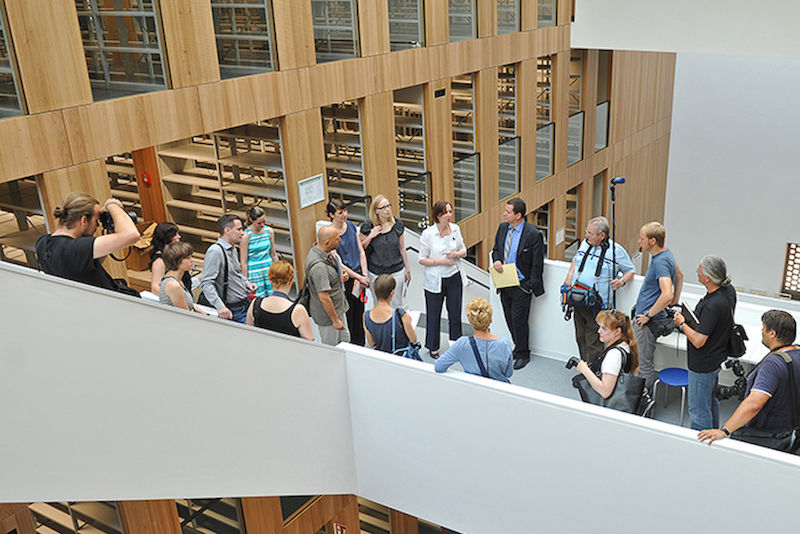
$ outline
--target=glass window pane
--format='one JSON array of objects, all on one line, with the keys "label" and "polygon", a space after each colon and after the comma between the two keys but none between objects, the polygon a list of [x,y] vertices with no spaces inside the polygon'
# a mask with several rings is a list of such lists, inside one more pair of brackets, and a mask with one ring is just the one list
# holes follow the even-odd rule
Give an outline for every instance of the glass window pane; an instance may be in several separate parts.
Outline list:
[{"label": "glass window pane", "polygon": [[449,24],[450,42],[473,39],[477,37],[477,26],[476,19],[475,0],[449,0]]},{"label": "glass window pane", "polygon": [[536,100],[537,116],[537,128],[552,122],[552,101],[551,97],[552,93],[552,56],[544,56],[537,59],[537,96]]},{"label": "glass window pane", "polygon": [[388,0],[388,9],[390,40],[391,51],[413,48],[424,46],[424,21],[422,0]]},{"label": "glass window pane", "polygon": [[213,15],[217,50],[222,79],[276,70],[273,52],[274,49],[270,0],[212,0],[211,5]]},{"label": "glass window pane", "polygon": [[542,127],[537,130],[536,143],[536,180],[537,182],[553,174],[553,165],[555,124],[551,123]]},{"label": "glass window pane", "polygon": [[176,504],[178,511],[182,532],[186,534],[195,534],[199,532],[212,532],[218,534],[241,534],[245,532],[242,516],[240,499],[234,498],[212,498],[210,499],[176,499]]},{"label": "glass window pane", "polygon": [[497,0],[498,20],[498,26],[497,28],[498,34],[503,34],[512,33],[520,31],[520,0]]},{"label": "glass window pane", "polygon": [[584,120],[584,112],[580,112],[569,117],[568,128],[567,153],[567,164],[571,165],[581,160],[583,156],[583,142]]},{"label": "glass window pane", "polygon": [[323,124],[323,135],[328,183],[329,196],[341,199],[348,207],[350,217],[357,225],[368,219],[368,200],[365,195],[364,177],[359,105],[356,101],[346,101],[341,103],[321,108]]},{"label": "glass window pane", "polygon": [[557,4],[558,0],[538,0],[538,27],[540,28],[554,26],[556,25]]},{"label": "glass window pane", "polygon": [[46,533],[58,532],[64,534],[78,534],[86,532],[117,533],[122,533],[123,529],[115,501],[83,501],[81,502],[40,502],[32,503],[28,507],[34,522],[35,533]]},{"label": "glass window pane", "polygon": [[358,56],[358,33],[355,8],[353,0],[311,0],[316,56],[317,62],[320,63],[356,57]]},{"label": "glass window pane", "polygon": [[7,182],[0,185],[0,260],[7,261],[36,268],[37,262],[35,251],[35,243],[39,236],[48,233],[47,223],[36,177],[30,177]]},{"label": "glass window pane", "polygon": [[157,18],[157,11],[152,0],[130,0],[126,3],[116,2],[112,4],[96,0],[75,0],[80,28],[94,99],[99,100],[158,90],[167,89],[160,38],[160,24]]},{"label": "glass window pane", "polygon": [[609,114],[610,102],[606,101],[596,106],[596,120],[595,143],[595,152],[596,152],[608,146]]},{"label": "glass window pane", "polygon": [[11,40],[5,29],[4,20],[0,9],[0,118],[22,114],[22,108],[19,98],[19,94],[15,70],[11,60],[10,44]]},{"label": "glass window pane", "polygon": [[424,229],[429,225],[430,189],[430,173],[426,172],[423,118],[423,94],[422,85],[394,91],[395,140],[399,197],[399,216],[406,226],[412,229]]},{"label": "glass window pane", "polygon": [[512,64],[498,68],[498,121],[499,143],[498,196],[500,201],[519,191],[519,167],[520,139],[516,134],[516,65]]}]

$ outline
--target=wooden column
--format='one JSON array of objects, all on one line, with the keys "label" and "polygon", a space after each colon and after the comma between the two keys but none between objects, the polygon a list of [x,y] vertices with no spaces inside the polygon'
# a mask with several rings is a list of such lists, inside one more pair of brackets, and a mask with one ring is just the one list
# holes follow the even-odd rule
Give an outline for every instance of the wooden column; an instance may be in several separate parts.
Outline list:
[{"label": "wooden column", "polygon": [[161,19],[164,30],[164,41],[172,88],[181,88],[221,80],[215,40],[212,10],[210,2],[198,2],[194,0],[173,0],[160,3]]},{"label": "wooden column", "polygon": [[390,524],[391,534],[419,534],[419,526],[418,519],[415,517],[393,509],[389,509]]},{"label": "wooden column", "polygon": [[242,498],[241,503],[244,519],[247,529],[247,534],[279,534],[283,533],[283,519],[280,501],[280,497],[254,497],[252,498]]},{"label": "wooden column", "polygon": [[[342,524],[346,527],[348,532],[358,534],[360,530],[357,501],[355,495],[324,495],[311,504],[298,515],[292,518],[290,522],[285,525],[284,534],[307,534],[316,532],[326,525],[335,522]],[[333,532],[329,528],[328,532]]]},{"label": "wooden column", "polygon": [[361,1],[357,2],[360,49],[362,57],[389,53],[390,49],[388,12],[388,3],[377,1]]},{"label": "wooden column", "polygon": [[[348,533],[352,532],[356,534],[361,532],[357,497],[354,495],[343,495],[338,497],[340,507],[329,523],[337,523],[342,525],[346,528]],[[333,532],[331,528],[327,532]]]},{"label": "wooden column", "polygon": [[317,62],[314,45],[313,23],[311,6],[310,2],[294,0],[272,0],[272,4],[275,34],[275,42],[280,71],[313,65]]},{"label": "wooden column", "polygon": [[31,534],[36,534],[35,528],[35,524],[27,503],[16,503],[12,504],[0,504],[0,533]]},{"label": "wooden column", "polygon": [[317,220],[326,219],[325,202],[319,202],[301,210],[297,183],[301,180],[322,173],[327,198],[327,181],[325,167],[321,113],[319,107],[310,110],[281,117],[281,133],[285,176],[294,251],[295,265],[299,280],[304,280],[304,266],[307,253],[316,241],[315,224]]},{"label": "wooden column", "polygon": [[[39,181],[44,210],[51,230],[57,228],[58,224],[53,215],[53,210],[59,205],[69,192],[80,191],[89,194],[102,203],[111,196],[109,180],[104,159],[53,171],[46,172],[41,175]],[[124,262],[120,262],[107,258],[103,266],[113,278],[123,278],[127,280],[127,270]],[[114,254],[119,257],[124,256],[123,251],[118,251]]]},{"label": "wooden column", "polygon": [[118,501],[117,504],[121,521],[125,534],[182,534],[176,505],[174,500],[147,500],[145,501]]},{"label": "wooden column", "polygon": [[584,159],[588,159],[594,155],[595,134],[597,119],[597,89],[598,67],[598,50],[587,50],[585,56],[585,64],[583,70],[582,91],[583,95],[583,107],[585,111],[585,115],[583,147]]},{"label": "wooden column", "polygon": [[570,50],[565,50],[553,55],[553,67],[551,96],[552,118],[555,123],[555,142],[554,175],[566,169],[567,165],[567,148],[569,109],[568,93],[570,58]]},{"label": "wooden column", "polygon": [[[154,146],[144,149],[132,151],[132,156],[142,211],[142,216],[145,221],[165,222],[167,219],[156,153]],[[144,180],[148,179],[149,183]]]},{"label": "wooden column", "polygon": [[[452,134],[451,99],[450,92],[450,79],[446,78],[425,84],[423,88],[423,103],[426,168],[431,174],[433,202],[447,199],[454,202],[453,165]],[[436,96],[436,91],[445,91],[441,96]]]},{"label": "wooden column", "polygon": [[474,73],[474,93],[475,137],[476,151],[480,153],[480,183],[481,211],[497,204],[499,195],[498,126],[498,101],[497,80],[498,72],[496,66]]},{"label": "wooden column", "polygon": [[520,1],[520,30],[522,31],[533,30],[537,28],[538,12],[538,0],[529,0],[525,1]]},{"label": "wooden column", "polygon": [[524,60],[518,64],[517,75],[516,102],[517,120],[516,124],[517,133],[520,137],[520,191],[528,190],[534,187],[536,178],[536,127],[537,63],[536,57]]},{"label": "wooden column", "polygon": [[385,92],[365,97],[360,103],[362,152],[364,172],[364,182],[366,194],[374,197],[378,193],[387,197],[392,204],[394,214],[399,215],[399,195],[397,177],[397,168],[394,129],[393,92]]},{"label": "wooden column", "polygon": [[498,0],[477,0],[476,5],[476,13],[478,25],[478,38],[496,36],[497,34],[497,24],[498,20],[497,7]]},{"label": "wooden column", "polygon": [[33,114],[92,102],[92,96],[74,0],[5,0],[9,34],[17,59],[22,89],[20,96],[25,101],[28,112]]},{"label": "wooden column", "polygon": [[445,0],[428,0],[424,2],[424,18],[426,46],[429,47],[449,43],[449,3]]}]

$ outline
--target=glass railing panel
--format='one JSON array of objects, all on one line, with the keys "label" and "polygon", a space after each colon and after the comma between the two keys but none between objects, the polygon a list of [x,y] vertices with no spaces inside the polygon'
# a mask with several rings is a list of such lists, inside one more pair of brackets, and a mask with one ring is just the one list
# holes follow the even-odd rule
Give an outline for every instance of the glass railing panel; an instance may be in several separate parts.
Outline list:
[{"label": "glass railing panel", "polygon": [[539,181],[553,174],[554,150],[555,126],[554,122],[537,129],[536,142],[536,181]]},{"label": "glass railing panel", "polygon": [[518,192],[519,190],[519,165],[520,143],[521,138],[519,136],[506,140],[500,143],[498,149],[499,162],[498,175],[498,200],[502,200]]},{"label": "glass railing panel", "polygon": [[405,226],[412,230],[420,232],[429,226],[430,222],[429,211],[429,197],[431,173],[427,172],[410,175],[398,170],[399,208],[399,216]]},{"label": "glass railing panel", "polygon": [[388,10],[390,41],[391,51],[415,48],[424,46],[424,17],[422,0],[388,0]]},{"label": "glass railing panel", "polygon": [[11,59],[10,44],[11,40],[5,29],[2,13],[0,11],[0,118],[22,114],[22,110],[15,70],[12,64]]},{"label": "glass railing panel", "polygon": [[503,34],[514,33],[520,31],[520,6],[521,0],[497,0],[497,16],[498,14],[497,28],[498,34]]},{"label": "glass railing panel", "polygon": [[538,0],[538,22],[537,26],[540,28],[554,26],[556,25],[557,17],[557,4],[558,0]]},{"label": "glass railing panel", "polygon": [[38,263],[35,251],[35,244],[40,235],[48,234],[48,229],[37,177],[29,177],[0,184],[0,260],[36,268]]},{"label": "glass railing panel", "polygon": [[216,534],[244,534],[245,531],[240,499],[234,498],[212,498],[208,499],[176,499],[176,504],[183,534],[195,534],[203,532],[212,532]]},{"label": "glass railing panel", "polygon": [[477,38],[477,29],[475,0],[449,0],[449,26],[450,42],[462,41]]},{"label": "glass railing panel", "polygon": [[221,76],[223,79],[251,74],[276,70],[273,51],[274,49],[272,23],[269,0],[212,0],[211,5],[212,9],[217,50]]},{"label": "glass railing panel", "polygon": [[354,0],[311,0],[316,54],[317,63],[321,63],[343,59],[358,57],[358,31],[356,21]]},{"label": "glass railing panel", "polygon": [[456,222],[461,221],[479,212],[480,208],[480,154],[476,152],[468,156],[459,159],[454,162],[453,172],[454,180],[454,213]]},{"label": "glass railing panel", "polygon": [[36,533],[42,533],[79,534],[83,533],[102,534],[123,534],[123,528],[115,501],[79,501],[77,502],[39,502],[33,503],[28,506]]},{"label": "glass railing panel", "polygon": [[579,112],[569,117],[568,126],[567,155],[567,162],[568,166],[581,160],[583,156],[583,144],[584,122],[585,112]]},{"label": "glass railing panel", "polygon": [[160,32],[161,25],[156,7],[152,0],[130,0],[126,2],[104,2],[100,0],[75,0],[79,24],[94,100],[100,100],[159,90],[167,88]]},{"label": "glass railing panel", "polygon": [[609,119],[610,102],[608,100],[597,105],[596,109],[595,152],[607,147],[608,145]]}]

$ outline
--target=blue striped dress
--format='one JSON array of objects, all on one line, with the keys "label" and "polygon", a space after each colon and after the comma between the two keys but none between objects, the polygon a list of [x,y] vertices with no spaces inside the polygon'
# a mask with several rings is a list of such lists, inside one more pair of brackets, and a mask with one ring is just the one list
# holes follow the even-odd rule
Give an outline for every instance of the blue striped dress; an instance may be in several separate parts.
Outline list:
[{"label": "blue striped dress", "polygon": [[268,271],[273,262],[271,255],[272,246],[270,238],[270,229],[266,225],[260,234],[256,234],[248,228],[244,230],[249,234],[248,261],[248,277],[249,281],[257,285],[256,296],[261,297],[266,297],[271,295],[273,290],[268,278]]}]

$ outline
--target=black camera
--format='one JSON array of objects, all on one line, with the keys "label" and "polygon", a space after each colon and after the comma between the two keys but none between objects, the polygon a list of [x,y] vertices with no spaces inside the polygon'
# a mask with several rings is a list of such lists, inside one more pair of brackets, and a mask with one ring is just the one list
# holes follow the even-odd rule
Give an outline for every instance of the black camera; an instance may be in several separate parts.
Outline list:
[{"label": "black camera", "polygon": [[[111,233],[115,231],[113,218],[109,212],[101,212],[99,217],[99,221],[103,229],[107,233]],[[138,217],[135,211],[131,211],[126,212],[135,225],[137,223]]]},{"label": "black camera", "polygon": [[725,400],[736,396],[740,401],[744,399],[747,386],[747,382],[742,364],[737,360],[729,360],[724,361],[723,366],[732,370],[736,378],[732,386],[715,386],[714,394],[718,400]]},{"label": "black camera", "polygon": [[576,357],[571,357],[567,362],[565,366],[566,369],[571,369],[575,367],[576,367],[580,360]]}]

